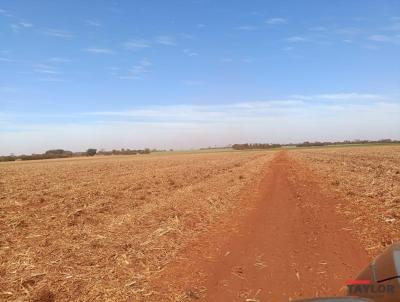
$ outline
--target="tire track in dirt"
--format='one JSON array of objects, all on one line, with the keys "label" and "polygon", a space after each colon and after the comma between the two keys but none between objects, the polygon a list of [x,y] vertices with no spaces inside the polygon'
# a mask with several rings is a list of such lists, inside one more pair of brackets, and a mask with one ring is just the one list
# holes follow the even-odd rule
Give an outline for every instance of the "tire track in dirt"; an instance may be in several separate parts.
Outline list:
[{"label": "tire track in dirt", "polygon": [[259,199],[256,207],[240,224],[238,232],[231,235],[218,249],[218,253],[214,259],[199,261],[192,258],[202,275],[205,276],[203,301],[287,301],[291,299],[320,296],[339,295],[346,279],[351,278],[369,262],[369,258],[359,243],[346,228],[346,221],[335,212],[336,201],[324,195],[318,186],[312,173],[299,165],[284,152],[280,152],[271,163],[268,171],[260,185]]}]

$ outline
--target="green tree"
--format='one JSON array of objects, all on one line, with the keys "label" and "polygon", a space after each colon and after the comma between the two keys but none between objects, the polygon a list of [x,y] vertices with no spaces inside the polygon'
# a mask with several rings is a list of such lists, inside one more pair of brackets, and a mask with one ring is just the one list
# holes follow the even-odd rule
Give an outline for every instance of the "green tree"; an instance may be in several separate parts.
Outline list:
[{"label": "green tree", "polygon": [[93,156],[97,153],[97,149],[95,149],[89,148],[91,149],[87,149],[86,154],[88,156]]}]

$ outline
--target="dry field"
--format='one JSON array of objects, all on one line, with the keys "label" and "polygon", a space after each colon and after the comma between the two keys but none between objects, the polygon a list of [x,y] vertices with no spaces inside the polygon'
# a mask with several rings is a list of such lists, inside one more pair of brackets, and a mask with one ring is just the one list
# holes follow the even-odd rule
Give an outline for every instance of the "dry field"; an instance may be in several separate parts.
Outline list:
[{"label": "dry field", "polygon": [[[372,257],[380,252],[389,244],[400,239],[400,146],[386,147],[366,147],[299,149],[286,152],[264,151],[103,157],[4,163],[0,165],[0,301],[190,301],[198,296],[184,287],[188,284],[172,278],[159,283],[166,276],[174,276],[177,268],[186,279],[185,268],[191,272],[205,271],[212,283],[221,281],[212,277],[216,271],[231,277],[230,267],[223,263],[227,259],[223,246],[227,247],[235,265],[248,260],[252,268],[251,250],[265,252],[265,257],[283,256],[268,266],[269,275],[256,269],[246,271],[263,285],[265,276],[274,276],[291,271],[292,260],[281,254],[281,249],[296,255],[302,280],[293,275],[292,290],[294,294],[300,290],[306,293],[325,286],[335,293],[335,285],[343,281],[313,276],[306,268],[314,266],[314,258],[298,252],[298,247],[311,242],[322,242],[328,238],[346,238],[350,242],[335,244],[335,248],[309,245],[309,249],[330,259],[330,271],[333,277],[342,267],[344,275],[360,268],[352,260],[343,268],[340,261],[350,246],[363,257],[364,248]],[[283,282],[270,278],[271,292],[279,301]],[[223,256],[207,269],[212,250]],[[188,251],[199,248],[200,257],[196,261]],[[331,215],[335,205],[331,200],[338,200],[336,207],[339,216]],[[265,230],[267,223],[273,223],[273,229]],[[204,270],[196,264],[206,262]],[[340,250],[342,254],[331,253],[333,249]],[[260,196],[264,198],[262,203],[255,202]],[[208,293],[219,295],[210,287]],[[270,172],[268,181],[262,177]],[[207,245],[214,245],[211,250],[207,250]],[[304,284],[296,284],[300,279]]]},{"label": "dry field", "polygon": [[296,150],[290,153],[292,157],[310,168],[317,174],[321,176],[321,183],[327,192],[337,194],[343,202],[338,205],[337,210],[351,220],[352,227],[348,230],[357,236],[371,256],[377,255],[389,244],[400,241],[400,146],[369,147],[333,148]]},{"label": "dry field", "polygon": [[226,152],[201,154],[135,156],[6,163],[0,164],[0,300],[11,301],[141,301],[158,295],[150,283],[179,253],[201,234],[218,223],[224,215],[240,205],[242,193],[255,187],[258,182],[266,164],[273,158],[274,152]]}]

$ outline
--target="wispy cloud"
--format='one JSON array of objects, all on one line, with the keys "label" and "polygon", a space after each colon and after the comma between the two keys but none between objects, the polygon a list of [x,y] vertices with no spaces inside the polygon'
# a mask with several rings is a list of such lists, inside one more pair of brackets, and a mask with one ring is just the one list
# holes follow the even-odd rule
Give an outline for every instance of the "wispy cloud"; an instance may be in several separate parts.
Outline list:
[{"label": "wispy cloud", "polygon": [[87,52],[94,54],[112,54],[115,52],[112,50],[107,48],[103,48],[91,47],[93,48],[89,48],[83,49]]},{"label": "wispy cloud", "polygon": [[302,36],[293,36],[283,39],[287,42],[292,43],[299,43],[308,41],[308,39]]},{"label": "wispy cloud", "polygon": [[252,63],[256,61],[254,58],[248,57],[246,57],[242,59],[243,64],[244,63],[248,63],[246,64]]},{"label": "wispy cloud", "polygon": [[33,72],[37,73],[53,75],[59,74],[59,72],[52,66],[45,64],[35,64],[33,70]]},{"label": "wispy cloud", "polygon": [[319,32],[327,32],[329,29],[327,27],[323,26],[317,26],[309,28],[310,31]]},{"label": "wispy cloud", "polygon": [[196,56],[198,56],[198,53],[189,49],[184,49],[182,50],[184,54],[191,57]]},{"label": "wispy cloud", "polygon": [[86,20],[85,23],[85,25],[93,27],[100,27],[102,24],[100,22],[92,20]]},{"label": "wispy cloud", "polygon": [[13,60],[8,58],[2,57],[0,57],[0,62],[11,62],[9,63],[14,62],[16,61]]},{"label": "wispy cloud", "polygon": [[181,33],[177,35],[180,39],[181,38],[188,40],[192,40],[195,39],[195,36],[191,34],[187,33]]},{"label": "wispy cloud", "polygon": [[3,93],[14,93],[18,91],[19,90],[15,87],[7,86],[0,86],[0,92]]},{"label": "wispy cloud", "polygon": [[245,31],[254,31],[259,29],[259,27],[258,26],[250,25],[245,25],[241,26],[235,27],[236,30]]},{"label": "wispy cloud", "polygon": [[368,38],[368,40],[378,42],[384,42],[397,44],[400,43],[400,35],[391,35],[373,34],[375,35],[370,35]]},{"label": "wispy cloud", "polygon": [[58,74],[60,73],[54,70],[48,69],[34,69],[33,71],[37,73],[53,74]]},{"label": "wispy cloud", "polygon": [[[331,113],[348,109],[354,110],[358,108],[360,110],[366,110],[379,107],[385,111],[393,109],[397,112],[400,112],[400,103],[391,101],[389,97],[372,94],[358,93],[355,92],[351,93],[341,93],[310,95],[295,95],[282,99],[275,99],[260,101],[253,101],[223,104],[205,105],[189,105],[191,104],[139,107],[121,111],[104,111],[83,113],[87,115],[117,117],[146,118],[150,123],[155,119],[159,121],[166,120],[172,120],[175,122],[198,121],[215,121],[216,116],[220,122],[247,120],[262,120],[277,115],[292,116],[296,114],[300,114],[322,111]],[[324,103],[316,103],[312,101],[322,99],[329,101]],[[197,84],[199,81],[183,81],[184,83]],[[359,98],[363,98],[372,102],[359,102]]]},{"label": "wispy cloud", "polygon": [[10,28],[11,28],[13,32],[18,33],[20,31],[21,27],[19,25],[15,24],[10,24]]},{"label": "wispy cloud", "polygon": [[68,31],[55,29],[46,29],[41,31],[43,34],[54,37],[67,39],[71,39],[75,37],[76,36]]},{"label": "wispy cloud", "polygon": [[151,44],[148,40],[138,39],[140,40],[130,40],[124,43],[124,47],[129,50],[138,50],[146,48],[148,48],[152,45]]},{"label": "wispy cloud", "polygon": [[31,23],[27,22],[18,22],[16,23],[10,24],[11,29],[15,32],[18,32],[23,29],[26,29],[34,27],[35,26]]},{"label": "wispy cloud", "polygon": [[56,57],[52,57],[48,59],[47,60],[47,61],[57,63],[69,63],[73,61],[67,58]]},{"label": "wispy cloud", "polygon": [[121,80],[138,80],[142,78],[140,76],[132,75],[121,75],[116,77]]},{"label": "wispy cloud", "polygon": [[32,28],[34,25],[32,23],[26,22],[19,22],[19,25],[25,28]]},{"label": "wispy cloud", "polygon": [[[177,44],[175,36],[169,35],[160,35],[150,39],[133,39],[129,40],[123,44],[124,48],[128,50],[132,50],[134,51],[149,48],[157,44],[165,46],[173,46]],[[188,36],[183,34],[181,35],[188,39]]]},{"label": "wispy cloud", "polygon": [[50,76],[45,78],[40,78],[39,81],[44,82],[53,82],[58,83],[65,82],[65,80],[58,78]]},{"label": "wispy cloud", "polygon": [[229,63],[233,62],[233,59],[229,57],[224,57],[226,58],[221,58],[220,61],[222,63]]},{"label": "wispy cloud", "polygon": [[350,93],[340,93],[326,94],[304,95],[292,95],[291,97],[296,99],[309,100],[321,100],[342,101],[365,101],[365,100],[369,101],[374,100],[388,99],[388,96],[382,96],[384,95],[353,92],[348,92]]},{"label": "wispy cloud", "polygon": [[271,18],[266,20],[265,23],[267,24],[274,25],[283,24],[287,23],[287,20],[283,18],[277,17],[273,18]]},{"label": "wispy cloud", "polygon": [[127,72],[121,73],[121,70],[118,68],[113,68],[113,72],[112,74],[117,78],[123,80],[138,80],[143,78],[143,76],[149,72],[149,68],[152,64],[147,58],[143,58],[136,64],[130,68]]},{"label": "wispy cloud", "polygon": [[155,38],[155,42],[162,45],[171,46],[176,45],[176,41],[174,37],[170,35],[160,35]]},{"label": "wispy cloud", "polygon": [[35,64],[32,71],[37,74],[38,74],[39,78],[36,79],[42,82],[64,82],[64,80],[58,77],[61,73],[57,68],[51,65],[47,64],[43,64],[39,63],[41,64]]},{"label": "wispy cloud", "polygon": [[400,19],[393,19],[394,22],[389,25],[382,28],[382,30],[389,31],[400,31]]},{"label": "wispy cloud", "polygon": [[202,81],[194,80],[183,80],[182,83],[187,86],[198,86],[203,84],[203,82]]},{"label": "wispy cloud", "polygon": [[13,17],[13,15],[7,11],[3,9],[0,9],[0,15],[2,16],[9,17]]},{"label": "wispy cloud", "polygon": [[358,35],[364,32],[364,30],[360,28],[356,27],[342,27],[334,30],[335,33],[343,35],[351,36]]}]

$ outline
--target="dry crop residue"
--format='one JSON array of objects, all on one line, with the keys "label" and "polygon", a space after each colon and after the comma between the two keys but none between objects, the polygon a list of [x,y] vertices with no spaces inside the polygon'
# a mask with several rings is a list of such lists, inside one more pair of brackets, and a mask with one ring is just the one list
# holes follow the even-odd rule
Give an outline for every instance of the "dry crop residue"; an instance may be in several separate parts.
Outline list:
[{"label": "dry crop residue", "polygon": [[387,245],[400,240],[400,146],[382,146],[380,147],[360,147],[325,149],[309,149],[292,151],[290,155],[310,167],[324,179],[323,184],[327,191],[335,192],[346,201],[337,206],[337,210],[347,216],[352,223],[352,227],[348,231],[357,234],[367,251],[373,256],[379,254]]},{"label": "dry crop residue", "polygon": [[0,300],[69,301],[142,300],[150,296],[154,298],[158,295],[149,281],[157,277],[179,252],[199,235],[240,204],[242,190],[253,187],[257,184],[264,167],[273,157],[274,152],[226,152],[218,153],[153,156],[135,156],[8,163],[0,165]]}]

